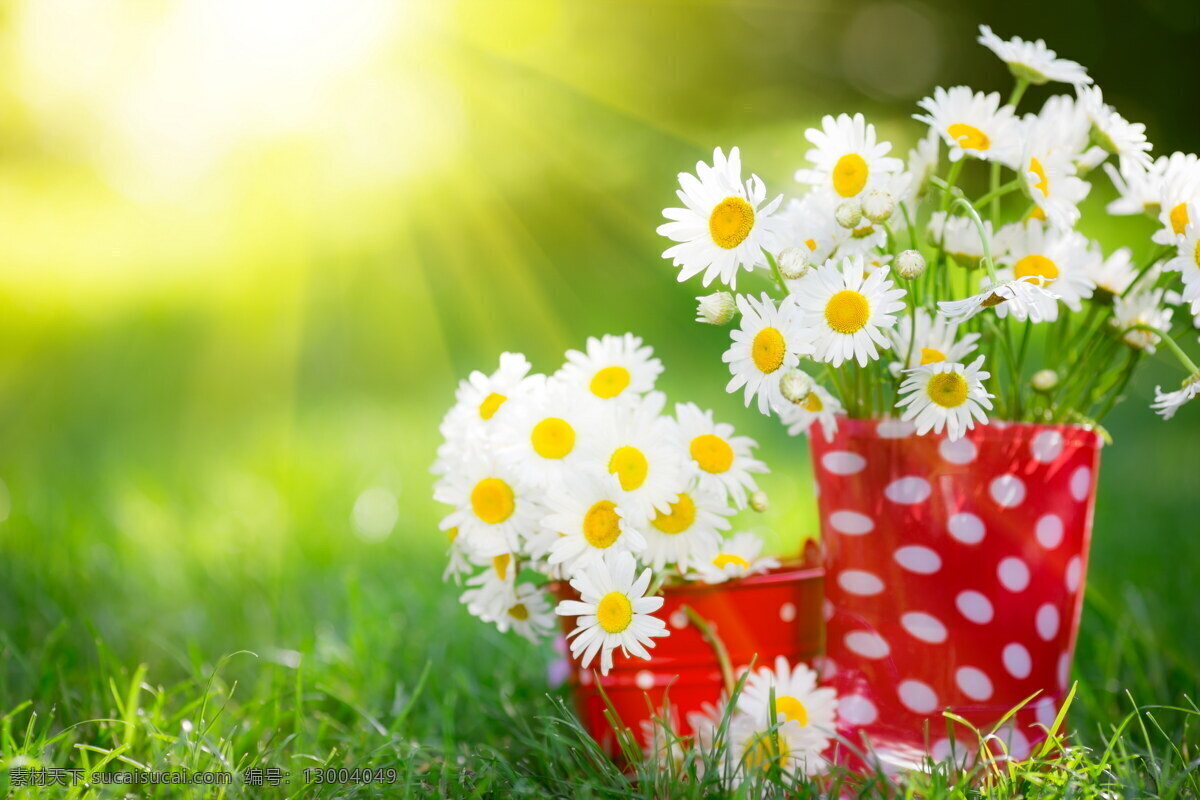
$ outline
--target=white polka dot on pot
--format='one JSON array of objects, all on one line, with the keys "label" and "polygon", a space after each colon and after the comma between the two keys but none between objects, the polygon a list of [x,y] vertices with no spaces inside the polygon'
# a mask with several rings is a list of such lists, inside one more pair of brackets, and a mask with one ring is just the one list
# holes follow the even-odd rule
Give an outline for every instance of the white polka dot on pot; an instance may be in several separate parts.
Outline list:
[{"label": "white polka dot on pot", "polygon": [[1047,430],[1039,433],[1034,437],[1030,445],[1031,454],[1034,460],[1043,463],[1053,462],[1062,452],[1064,443],[1062,434],[1054,430]]},{"label": "white polka dot on pot", "polygon": [[1050,603],[1045,603],[1038,608],[1035,617],[1035,627],[1040,638],[1045,641],[1050,641],[1057,635],[1060,624],[1060,614],[1056,606]]},{"label": "white polka dot on pot", "polygon": [[839,586],[848,593],[861,596],[872,596],[881,593],[885,588],[882,580],[874,574],[863,570],[845,570],[838,574],[837,582]]},{"label": "white polka dot on pot", "polygon": [[928,481],[916,476],[906,476],[893,481],[886,486],[884,492],[886,499],[898,504],[916,504],[922,502],[928,498],[931,492],[931,487]]},{"label": "white polka dot on pot", "polygon": [[831,620],[835,613],[835,606],[829,599],[825,599],[822,606],[823,616],[826,622]]},{"label": "white polka dot on pot", "polygon": [[941,569],[942,561],[938,553],[927,547],[916,545],[908,545],[899,548],[894,552],[893,557],[896,562],[907,571],[918,574],[927,575],[935,573]]},{"label": "white polka dot on pot", "polygon": [[983,540],[985,533],[984,523],[977,515],[967,512],[961,512],[951,516],[948,521],[948,531],[953,538],[965,544],[976,544]]},{"label": "white polka dot on pot", "polygon": [[1032,662],[1029,650],[1019,643],[1012,642],[1005,646],[1002,652],[1002,662],[1007,672],[1013,677],[1019,679],[1027,678],[1030,674],[1032,669]]},{"label": "white polka dot on pot", "polygon": [[919,714],[930,714],[937,710],[939,702],[935,691],[926,683],[916,680],[904,680],[897,687],[897,694],[901,704],[913,712]]},{"label": "white polka dot on pot", "polygon": [[797,616],[797,609],[794,603],[786,602],[779,607],[779,619],[787,624],[795,620]]},{"label": "white polka dot on pot", "polygon": [[895,419],[886,419],[879,422],[876,428],[876,433],[880,438],[887,439],[896,439],[909,437],[915,433],[915,426],[912,422]]},{"label": "white polka dot on pot", "polygon": [[635,676],[635,684],[639,689],[646,690],[652,689],[655,684],[655,678],[653,673],[648,670],[639,670]]},{"label": "white polka dot on pot", "polygon": [[1035,710],[1037,722],[1048,728],[1052,726],[1057,716],[1057,709],[1053,700],[1049,697],[1044,697],[1035,704]]},{"label": "white polka dot on pot", "polygon": [[858,454],[846,451],[833,451],[825,454],[821,459],[821,464],[827,471],[836,475],[845,476],[853,475],[862,471],[866,465],[866,459]]},{"label": "white polka dot on pot", "polygon": [[681,610],[677,610],[672,612],[668,619],[669,624],[674,628],[678,630],[686,627],[689,621],[686,613]]},{"label": "white polka dot on pot", "polygon": [[976,445],[969,439],[963,438],[953,441],[947,438],[942,440],[938,446],[939,456],[947,462],[958,465],[965,465],[975,460],[978,452]]},{"label": "white polka dot on pot", "polygon": [[1064,576],[1064,582],[1068,591],[1074,592],[1079,588],[1082,577],[1082,559],[1078,556],[1073,556],[1069,561],[1066,568]]},{"label": "white polka dot on pot", "polygon": [[904,613],[901,617],[901,625],[912,636],[921,641],[932,644],[938,644],[944,642],[948,636],[947,628],[941,621],[931,614],[916,611]]},{"label": "white polka dot on pot", "polygon": [[863,535],[871,532],[874,528],[874,523],[869,516],[851,510],[840,510],[831,513],[829,517],[829,524],[837,532],[848,535]]},{"label": "white polka dot on pot", "polygon": [[870,725],[878,719],[878,711],[874,703],[862,695],[851,694],[844,696],[838,701],[837,709],[838,721],[857,726]]},{"label": "white polka dot on pot", "polygon": [[958,667],[955,673],[955,681],[958,687],[968,698],[978,701],[988,700],[993,695],[993,686],[991,681],[981,669],[971,666]]},{"label": "white polka dot on pot", "polygon": [[1049,550],[1058,547],[1064,536],[1064,528],[1061,518],[1054,514],[1047,514],[1038,519],[1035,530],[1037,540],[1042,547]]},{"label": "white polka dot on pot", "polygon": [[1080,467],[1071,475],[1069,486],[1070,492],[1075,501],[1082,502],[1086,500],[1091,491],[1092,475],[1091,470],[1087,467]]},{"label": "white polka dot on pot", "polygon": [[859,630],[847,633],[843,640],[846,647],[857,654],[866,658],[879,659],[887,657],[890,653],[890,647],[883,637],[872,631]]},{"label": "white polka dot on pot", "polygon": [[1071,661],[1071,654],[1068,652],[1063,652],[1060,656],[1057,667],[1057,675],[1060,688],[1065,690],[1069,682]]},{"label": "white polka dot on pot", "polygon": [[1012,592],[1020,592],[1027,588],[1030,582],[1030,570],[1026,563],[1017,557],[1007,557],[998,562],[997,573],[1000,583],[1008,590]]},{"label": "white polka dot on pot", "polygon": [[1018,506],[1024,501],[1026,494],[1026,488],[1024,483],[1018,476],[1006,474],[993,479],[989,485],[989,493],[992,499],[1003,508],[1012,508]]},{"label": "white polka dot on pot", "polygon": [[973,590],[968,590],[959,593],[956,598],[956,606],[961,614],[970,621],[979,624],[986,624],[991,622],[994,616],[994,609],[992,604],[984,594]]}]

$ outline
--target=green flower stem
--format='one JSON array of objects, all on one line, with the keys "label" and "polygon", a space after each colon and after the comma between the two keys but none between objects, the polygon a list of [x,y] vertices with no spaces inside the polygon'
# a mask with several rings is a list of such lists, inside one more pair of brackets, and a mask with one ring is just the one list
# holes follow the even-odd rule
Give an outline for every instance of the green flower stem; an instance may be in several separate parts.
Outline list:
[{"label": "green flower stem", "polygon": [[762,250],[771,268],[778,287],[784,298],[788,297],[789,291],[784,278],[773,255],[764,248]]},{"label": "green flower stem", "polygon": [[992,181],[993,185],[991,190],[973,203],[977,207],[982,207],[990,203],[992,204],[992,223],[996,224],[998,212],[998,198],[1021,188],[1024,182],[1020,179],[1016,179],[1005,184],[997,186],[1000,164],[993,164],[993,174],[997,177]]},{"label": "green flower stem", "polygon": [[916,230],[913,221],[912,216],[908,208],[906,203],[902,202],[899,205],[905,220],[907,230],[910,240],[910,248],[919,251],[920,247]]},{"label": "green flower stem", "polygon": [[[993,341],[998,341],[1005,356],[1012,378],[1011,396],[1006,405],[1006,411],[1012,413],[1016,406],[1015,397],[1020,394],[1019,375],[1015,357],[1007,335],[1002,335],[995,319],[991,316],[984,316],[984,325],[992,335]],[[1001,385],[997,379],[997,388]]]},{"label": "green flower stem", "polygon": [[1019,104],[1025,92],[1028,88],[1030,84],[1029,80],[1022,78],[1017,78],[1016,83],[1007,104],[1015,109]]},{"label": "green flower stem", "polygon": [[1128,362],[1116,387],[1109,394],[1102,405],[1091,417],[1099,423],[1112,409],[1121,397],[1132,377],[1143,353],[1139,350],[1131,350]]},{"label": "green flower stem", "polygon": [[986,234],[986,230],[977,210],[964,196],[957,196],[954,201],[953,206],[962,208],[975,224],[984,250],[984,257],[981,262],[987,271],[990,279],[994,283],[998,282],[992,258],[989,238]]},{"label": "green flower stem", "polygon": [[1121,297],[1123,298],[1131,294],[1136,287],[1141,281],[1160,260],[1164,256],[1171,251],[1170,246],[1160,246],[1154,249],[1150,256],[1140,268],[1135,277],[1127,288],[1122,292]]},{"label": "green flower stem", "polygon": [[1193,362],[1168,333],[1146,324],[1139,323],[1126,327],[1122,332],[1122,336],[1129,331],[1137,330],[1149,332],[1158,335],[1161,341],[1177,358],[1190,376],[1200,372],[1200,368]]},{"label": "green flower stem", "polygon": [[728,696],[734,696],[735,684],[734,675],[729,655],[726,647],[721,639],[707,622],[694,609],[687,605],[680,606],[680,608],[699,632],[704,640],[713,650],[718,661],[724,685]]}]

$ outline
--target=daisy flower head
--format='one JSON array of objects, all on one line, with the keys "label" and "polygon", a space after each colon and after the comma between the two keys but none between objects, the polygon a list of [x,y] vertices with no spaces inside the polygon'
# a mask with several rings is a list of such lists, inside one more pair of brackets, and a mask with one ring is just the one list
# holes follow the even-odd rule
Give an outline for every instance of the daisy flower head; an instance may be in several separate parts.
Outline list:
[{"label": "daisy flower head", "polygon": [[556,616],[544,591],[530,583],[523,583],[516,586],[509,605],[493,621],[503,634],[511,630],[533,643],[541,642],[553,634],[556,626]]},{"label": "daisy flower head", "polygon": [[813,359],[829,363],[836,368],[846,361],[855,360],[862,366],[879,357],[878,348],[889,349],[890,343],[884,332],[896,324],[895,312],[903,310],[905,291],[896,287],[889,278],[889,267],[883,266],[866,275],[863,257],[857,256],[828,262],[802,279],[794,296],[802,315],[801,320],[805,329],[814,332]]},{"label": "daisy flower head", "polygon": [[1113,303],[1113,318],[1109,321],[1122,335],[1123,341],[1131,348],[1153,354],[1161,338],[1157,335],[1147,330],[1126,330],[1135,325],[1146,325],[1162,331],[1169,331],[1174,310],[1164,304],[1165,292],[1159,289],[1145,292],[1137,292],[1128,297],[1115,296]]},{"label": "daisy flower head", "polygon": [[1160,206],[1164,178],[1169,158],[1161,155],[1146,169],[1137,168],[1124,175],[1110,163],[1104,164],[1104,169],[1119,196],[1106,206],[1107,213],[1116,216],[1145,214],[1156,217]]},{"label": "daisy flower head", "polygon": [[959,300],[938,300],[938,313],[952,322],[962,323],[984,310],[1005,304],[1005,313],[1011,313],[1018,323],[1030,319],[1036,322],[1052,322],[1058,318],[1058,295],[1042,287],[1039,278],[1028,277],[985,284],[978,293]]},{"label": "daisy flower head", "polygon": [[949,160],[955,163],[965,156],[998,162],[1012,167],[1019,155],[1020,145],[1019,128],[1011,106],[1001,106],[999,93],[977,93],[967,86],[958,86],[947,90],[938,86],[933,96],[925,98],[917,104],[928,113],[913,117],[929,125],[941,135],[947,147]]},{"label": "daisy flower head", "polygon": [[668,632],[662,620],[651,615],[663,605],[663,598],[645,596],[653,572],[648,568],[635,576],[637,566],[634,558],[629,552],[614,552],[593,563],[572,578],[570,584],[580,595],[580,600],[562,600],[555,609],[559,616],[576,617],[576,628],[569,634],[571,655],[579,659],[582,668],[586,668],[599,653],[601,673],[606,675],[613,665],[613,651],[619,647],[624,655],[650,659],[647,647],[654,647],[653,638],[667,636]]},{"label": "daisy flower head", "polygon": [[559,486],[565,473],[577,467],[600,412],[598,400],[570,384],[543,378],[529,391],[512,403],[509,412],[498,425],[493,441],[497,458],[510,466],[531,486],[544,489]]},{"label": "daisy flower head", "polygon": [[710,584],[722,583],[731,580],[765,572],[780,566],[780,562],[774,557],[762,556],[763,540],[754,532],[740,532],[726,540],[722,541],[718,552],[710,562],[699,567],[696,574],[690,575],[688,579],[699,579]]},{"label": "daisy flower head", "polygon": [[748,675],[742,692],[737,699],[738,710],[763,730],[776,722],[779,726],[776,733],[783,742],[782,753],[806,774],[813,775],[824,769],[825,761],[820,755],[830,744],[836,729],[836,692],[830,688],[819,687],[817,673],[801,662],[791,667],[784,656],[778,656],[773,667],[762,666]]},{"label": "daisy flower head", "polygon": [[778,414],[781,423],[785,425],[789,434],[793,436],[809,433],[814,423],[819,424],[826,441],[831,441],[837,429],[837,418],[844,410],[839,400],[821,386],[813,384],[808,393],[800,402],[790,403],[779,409]]},{"label": "daisy flower head", "polygon": [[645,527],[646,549],[638,555],[656,571],[673,564],[681,574],[685,574],[692,568],[710,562],[717,554],[723,531],[731,528],[728,518],[735,510],[727,503],[724,494],[691,486],[678,493],[677,501],[671,503],[669,512],[657,511]]},{"label": "daisy flower head", "polygon": [[683,281],[702,272],[705,287],[716,277],[734,289],[739,269],[753,270],[768,265],[762,249],[776,250],[776,222],[772,217],[782,200],[782,194],[767,203],[765,184],[755,175],[742,184],[739,149],[734,147],[727,158],[719,147],[714,152],[712,167],[699,161],[695,175],[684,173],[679,174],[680,189],[676,192],[685,208],[666,208],[662,214],[670,221],[658,227],[658,233],[677,243],[662,254],[680,268],[678,279]]},{"label": "daisy flower head", "polygon": [[[884,225],[873,221],[864,214],[856,225],[848,230],[849,235],[843,240],[837,251],[837,257],[857,255],[867,257],[875,255],[875,251],[888,246],[887,230]],[[909,172],[890,173],[881,179],[879,190],[890,195],[894,202],[908,202],[913,199],[915,184]]]},{"label": "daisy flower head", "polygon": [[1199,222],[1191,206],[1200,204],[1200,159],[1192,155],[1177,158],[1175,154],[1170,158],[1162,179],[1158,204],[1158,215],[1162,228],[1152,236],[1154,242],[1165,245],[1176,244],[1179,237],[1185,235],[1190,222]]},{"label": "daisy flower head", "polygon": [[593,445],[585,456],[591,466],[616,478],[619,506],[638,524],[654,515],[656,511],[669,512],[671,504],[677,500],[678,489],[686,482],[684,461],[681,451],[677,427],[672,417],[661,415],[666,399],[661,392],[652,392],[635,405],[611,411],[599,417]]},{"label": "daisy flower head", "polygon": [[1200,203],[1188,203],[1184,214],[1189,220],[1184,226],[1183,231],[1176,239],[1177,249],[1176,254],[1163,265],[1163,270],[1180,273],[1183,285],[1182,302],[1194,303],[1200,299]]},{"label": "daisy flower head", "polygon": [[435,486],[434,499],[452,506],[454,510],[441,521],[441,530],[456,529],[464,547],[469,554],[487,558],[520,550],[523,539],[536,531],[544,512],[539,493],[520,479],[512,468],[486,456],[474,456],[455,470],[442,477]]},{"label": "daisy flower head", "polygon": [[1124,293],[1136,276],[1137,270],[1133,262],[1132,253],[1129,248],[1120,248],[1105,258],[1099,247],[1094,244],[1090,249],[1087,261],[1087,272],[1095,285],[1097,299],[1109,300]]},{"label": "daisy flower head", "polygon": [[444,475],[460,468],[462,460],[468,457],[468,451],[476,449],[471,443],[493,432],[506,413],[505,407],[509,399],[519,394],[525,388],[531,366],[522,353],[501,353],[498,369],[489,375],[477,370],[472,372],[466,380],[461,381],[456,391],[455,404],[447,413],[439,428],[445,442],[438,449],[438,458],[432,468],[433,474]]},{"label": "daisy flower head", "polygon": [[[1054,293],[1073,311],[1081,310],[1081,300],[1092,297],[1095,285],[1088,272],[1089,244],[1086,238],[1072,230],[1061,230],[1033,221],[1006,226],[998,235],[998,240],[1004,253],[997,260],[1006,266],[996,271],[1000,281],[1028,278]],[[996,308],[997,315],[1004,317],[1009,309],[1001,305]]]},{"label": "daisy flower head", "polygon": [[919,194],[923,191],[931,177],[936,174],[939,163],[939,145],[940,137],[937,131],[930,129],[909,153],[907,163],[907,170],[912,177],[914,192]]},{"label": "daisy flower head", "polygon": [[811,192],[800,198],[790,198],[781,215],[782,225],[782,240],[787,245],[807,250],[810,264],[819,264],[831,257],[842,243],[849,239],[851,232],[838,224],[835,217],[836,203],[832,195],[820,192]]},{"label": "daisy flower head", "polygon": [[1035,219],[1043,220],[1058,228],[1073,228],[1081,216],[1078,206],[1087,196],[1090,190],[1090,184],[1078,177],[1076,167],[1068,151],[1055,148],[1046,135],[1040,135],[1037,130],[1057,123],[1030,116],[1025,124],[1031,129],[1026,138],[1027,144],[1020,164],[1026,191],[1035,204],[1033,215]]},{"label": "daisy flower head", "polygon": [[727,494],[738,509],[746,507],[748,494],[759,489],[753,475],[769,472],[767,465],[752,456],[757,443],[749,437],[736,435],[734,427],[728,423],[714,422],[712,410],[702,410],[693,403],[676,404],[676,418],[679,444],[686,449],[686,468],[699,488]]},{"label": "daisy flower head", "polygon": [[915,312],[915,325],[912,317],[906,316],[901,317],[897,328],[890,332],[894,351],[902,360],[890,364],[889,368],[894,376],[909,368],[947,361],[962,362],[974,351],[981,334],[969,333],[957,339],[958,324],[919,308]]},{"label": "daisy flower head", "polygon": [[1170,392],[1162,392],[1161,386],[1156,386],[1156,398],[1151,407],[1164,419],[1171,419],[1180,407],[1200,394],[1200,371],[1183,380],[1180,389]]},{"label": "daisy flower head", "polygon": [[551,565],[561,565],[564,573],[570,575],[601,561],[607,552],[614,551],[639,552],[645,548],[646,543],[637,523],[619,504],[623,494],[615,476],[584,471],[568,477],[565,491],[547,494],[548,513],[542,521],[543,528],[557,534],[549,545],[547,561]]},{"label": "daisy flower head", "polygon": [[563,383],[575,386],[600,400],[625,400],[634,395],[641,395],[653,390],[656,380],[663,370],[662,362],[653,356],[653,347],[643,345],[642,339],[627,332],[624,336],[606,335],[600,338],[588,337],[585,352],[570,349],[566,354],[566,362],[554,376]]},{"label": "daisy flower head", "polygon": [[[978,268],[985,255],[984,242],[977,228],[969,218],[939,211],[932,213],[928,226],[929,239],[933,242],[941,243],[947,255],[954,259],[957,264],[968,269]],[[993,247],[994,232],[990,220],[983,220],[983,227],[989,248]]]},{"label": "daisy flower head", "polygon": [[519,567],[517,559],[510,553],[503,553],[488,559],[474,559],[486,565],[484,569],[467,581],[467,590],[460,596],[460,600],[471,614],[491,623],[501,617],[516,600],[517,592],[516,577]]},{"label": "daisy flower head", "polygon": [[[1107,155],[1102,149],[1099,157],[1089,154],[1091,123],[1081,103],[1072,95],[1063,94],[1050,96],[1036,115],[1027,115],[1024,120],[1025,138],[1034,140],[1036,150],[1062,152],[1080,167],[1083,161],[1090,161],[1095,158],[1102,162]],[[1099,164],[1098,160],[1090,169]]]},{"label": "daisy flower head", "polygon": [[1117,156],[1121,174],[1128,175],[1131,171],[1148,169],[1152,164],[1149,152],[1152,148],[1145,135],[1145,126],[1140,123],[1130,123],[1103,100],[1102,90],[1098,87],[1078,85],[1076,90],[1079,101],[1091,123],[1093,140],[1108,153]]},{"label": "daisy flower head", "polygon": [[1048,48],[1043,40],[1028,42],[1016,36],[1006,41],[1001,39],[986,25],[980,25],[978,42],[986,47],[1007,64],[1014,77],[1038,86],[1052,81],[1076,85],[1093,83],[1085,68],[1076,62],[1058,57],[1055,51]]},{"label": "daisy flower head", "polygon": [[[741,316],[740,327],[731,331],[731,345],[721,358],[729,365],[732,377],[725,389],[731,393],[744,387],[744,399],[747,408],[756,397],[758,410],[765,415],[783,402],[779,387],[781,377],[799,362],[799,357],[812,352],[811,338],[801,325],[801,316],[792,295],[786,298],[777,306],[765,292],[759,299],[740,294],[737,299]],[[813,270],[803,280],[807,280],[818,270]]]},{"label": "daisy flower head", "polygon": [[813,165],[813,169],[799,169],[794,176],[798,182],[826,189],[841,198],[857,197],[875,184],[880,175],[900,171],[904,165],[900,159],[887,156],[892,146],[889,142],[878,142],[874,125],[867,123],[860,112],[854,115],[824,116],[821,129],[808,129],[804,135],[815,147],[806,153],[806,159]]},{"label": "daisy flower head", "polygon": [[456,584],[461,584],[462,576],[473,570],[473,566],[467,552],[458,536],[458,529],[452,526],[446,533],[449,543],[447,554],[447,565],[443,572],[442,578],[444,582],[453,579]]},{"label": "daisy flower head", "polygon": [[955,441],[973,428],[976,420],[983,424],[988,422],[985,410],[992,409],[991,396],[982,385],[991,374],[981,369],[984,359],[982,355],[969,365],[952,362],[937,362],[907,370],[905,379],[899,388],[901,397],[895,407],[904,409],[901,419],[915,422],[917,435],[923,435],[931,430],[939,434],[945,429],[950,440]]}]

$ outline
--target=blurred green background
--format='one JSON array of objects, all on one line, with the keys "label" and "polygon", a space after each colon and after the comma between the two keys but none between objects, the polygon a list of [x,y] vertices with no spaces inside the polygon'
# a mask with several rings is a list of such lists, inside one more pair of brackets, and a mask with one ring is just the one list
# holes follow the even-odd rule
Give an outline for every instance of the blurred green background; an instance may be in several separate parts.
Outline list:
[{"label": "blurred green background", "polygon": [[[318,674],[319,690],[362,713],[386,717],[404,707],[425,664],[436,669],[420,710],[429,719],[456,719],[455,738],[492,738],[472,671],[485,664],[495,693],[531,699],[545,690],[530,646],[471,621],[439,580],[445,545],[427,471],[456,381],[515,349],[549,372],[589,335],[634,330],[654,346],[668,368],[662,384],[674,400],[696,399],[761,442],[772,512],[755,520],[782,550],[815,531],[806,446],[723,392],[726,331],[691,324],[698,284],[678,286],[655,231],[679,171],[733,143],[773,192],[786,191],[807,147],[802,131],[826,113],[864,111],[903,155],[922,131],[909,115],[936,83],[1008,91],[1004,67],[973,40],[982,21],[1004,36],[1043,37],[1064,56],[1083,62],[1125,116],[1145,122],[1156,153],[1200,149],[1200,83],[1194,80],[1200,13],[1193,1],[968,3],[675,0],[456,2],[271,0],[9,0],[0,17],[0,714],[26,701],[57,726],[107,714],[105,677],[145,661],[156,686],[207,674],[224,654],[246,648],[259,656],[230,666],[249,687],[287,684],[301,660]],[[1155,381],[1177,381],[1171,364],[1152,365],[1108,422],[1116,444],[1104,452],[1086,616],[1075,670],[1095,702],[1083,709],[1085,727],[1131,689],[1141,702],[1180,702],[1200,676],[1200,604],[1194,601],[1200,478],[1200,408],[1186,408],[1168,425],[1147,409]],[[1096,186],[1084,228],[1111,248],[1129,242],[1141,253],[1152,223],[1101,216],[1108,189]]]}]

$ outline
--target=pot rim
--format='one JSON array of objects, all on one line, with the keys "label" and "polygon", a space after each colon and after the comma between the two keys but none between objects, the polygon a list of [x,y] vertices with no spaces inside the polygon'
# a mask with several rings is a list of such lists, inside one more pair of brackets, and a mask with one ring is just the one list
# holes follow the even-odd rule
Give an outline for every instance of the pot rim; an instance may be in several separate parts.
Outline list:
[{"label": "pot rim", "polygon": [[[690,595],[740,590],[744,588],[751,588],[823,578],[826,570],[821,566],[805,566],[800,559],[790,559],[785,561],[778,567],[748,577],[712,584],[696,581],[675,585],[668,585],[663,587],[664,596],[681,594]],[[570,584],[566,581],[554,581],[547,585],[547,590],[558,595]]]},{"label": "pot rim", "polygon": [[[1044,423],[1020,421],[994,420],[985,425],[976,425],[967,435],[991,436],[1002,435],[1010,428],[1018,428],[1024,431],[1036,431],[1059,430],[1093,434],[1103,443],[1098,426],[1078,423]],[[890,416],[852,418],[840,413],[836,417],[839,430],[843,425],[851,434],[867,434],[877,438],[887,438],[878,436],[874,427],[885,421],[900,421],[900,417]],[[945,432],[939,434],[931,431],[925,436],[940,437],[946,436]],[[902,437],[894,440],[901,441],[906,437]]]}]

